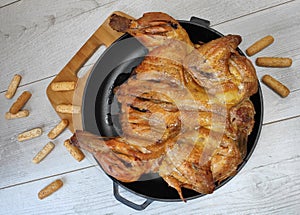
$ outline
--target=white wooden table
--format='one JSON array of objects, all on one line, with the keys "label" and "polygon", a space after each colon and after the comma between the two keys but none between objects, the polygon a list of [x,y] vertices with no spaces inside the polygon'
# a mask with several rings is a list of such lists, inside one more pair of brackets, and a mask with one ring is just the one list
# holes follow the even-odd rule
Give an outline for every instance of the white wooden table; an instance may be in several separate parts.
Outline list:
[{"label": "white wooden table", "polygon": [[[0,0],[0,158],[0,214],[135,214],[139,212],[120,204],[112,195],[112,182],[98,167],[89,154],[81,163],[74,160],[63,146],[63,141],[72,135],[70,131],[66,131],[54,141],[56,146],[53,152],[39,164],[32,163],[32,158],[48,141],[47,134],[60,120],[48,101],[45,90],[49,83],[105,19],[110,14],[116,10],[123,11],[135,17],[140,17],[145,11],[163,11],[178,19],[188,19],[195,16],[210,20],[213,28],[225,34],[239,34],[244,38],[240,48],[244,50],[257,39],[270,34],[274,36],[275,43],[250,59],[254,62],[257,56],[284,56],[293,58],[293,67],[281,69],[256,68],[259,79],[267,72],[289,87],[291,94],[284,100],[264,85],[262,87],[264,102],[264,118],[262,132],[256,148],[251,158],[241,172],[223,187],[210,195],[183,203],[154,202],[142,213],[149,214],[300,214],[300,208],[300,38],[300,0],[272,0],[268,1],[252,0],[225,1],[217,0],[213,1],[207,0],[202,1],[192,0],[181,1],[141,0],[132,1],[126,0],[87,0],[83,1],[75,0]],[[6,121],[4,116],[15,99],[26,89],[34,94],[25,107],[30,110],[30,116],[22,119]],[[64,187],[54,194],[43,200],[38,200],[37,193],[42,188],[59,177],[64,181]],[[20,144],[16,138],[19,133],[34,127],[41,127],[45,131],[41,137]],[[16,73],[22,74],[23,78],[15,96],[12,100],[7,100],[4,95],[11,78]],[[82,69],[87,71],[105,48],[101,48]],[[138,203],[144,200],[122,190],[121,194]]]}]

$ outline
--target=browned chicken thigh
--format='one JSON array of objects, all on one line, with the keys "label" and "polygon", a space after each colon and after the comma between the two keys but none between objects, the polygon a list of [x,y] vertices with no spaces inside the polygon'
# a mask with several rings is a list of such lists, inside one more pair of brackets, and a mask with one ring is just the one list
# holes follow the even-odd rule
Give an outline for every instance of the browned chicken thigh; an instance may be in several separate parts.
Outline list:
[{"label": "browned chicken thigh", "polygon": [[228,35],[201,45],[194,46],[190,40],[186,32],[175,19],[166,14],[157,12],[151,12],[143,15],[140,19],[132,20],[116,15],[111,16],[110,26],[115,30],[128,33],[138,38],[149,50],[143,61],[134,70],[128,80],[113,90],[120,105],[120,122],[123,132],[121,137],[102,138],[81,132],[77,132],[73,138],[73,143],[94,154],[96,158],[106,173],[123,182],[130,182],[138,180],[145,173],[156,172],[172,187],[176,189],[181,199],[184,200],[181,187],[192,189],[200,193],[212,193],[217,183],[235,174],[238,166],[242,162],[246,152],[248,136],[251,132],[254,124],[255,109],[249,97],[257,92],[258,84],[255,70],[251,62],[245,57],[240,55],[236,50],[241,41],[241,37],[237,35]]}]

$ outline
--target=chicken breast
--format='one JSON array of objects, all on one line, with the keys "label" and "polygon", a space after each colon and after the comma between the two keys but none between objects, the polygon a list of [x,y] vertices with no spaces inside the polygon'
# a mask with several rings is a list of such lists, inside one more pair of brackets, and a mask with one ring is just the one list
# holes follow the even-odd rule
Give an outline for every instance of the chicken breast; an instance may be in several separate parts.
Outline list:
[{"label": "chicken breast", "polygon": [[126,82],[115,88],[114,92],[121,109],[119,120],[122,128],[122,135],[118,137],[103,138],[94,136],[85,132],[76,132],[72,143],[92,153],[98,161],[106,173],[121,181],[128,182],[137,181],[145,173],[154,172],[159,174],[170,186],[176,189],[181,199],[185,201],[182,191],[182,187],[195,190],[200,193],[212,193],[218,183],[235,174],[247,151],[247,138],[253,129],[255,112],[254,107],[249,97],[257,92],[258,84],[256,73],[252,63],[245,57],[240,55],[236,49],[241,41],[241,37],[237,35],[228,35],[204,44],[194,46],[185,31],[176,20],[166,14],[157,12],[151,12],[143,15],[140,19],[132,20],[116,15],[111,16],[110,26],[117,31],[126,32],[136,37],[149,49],[149,53],[135,69]]}]

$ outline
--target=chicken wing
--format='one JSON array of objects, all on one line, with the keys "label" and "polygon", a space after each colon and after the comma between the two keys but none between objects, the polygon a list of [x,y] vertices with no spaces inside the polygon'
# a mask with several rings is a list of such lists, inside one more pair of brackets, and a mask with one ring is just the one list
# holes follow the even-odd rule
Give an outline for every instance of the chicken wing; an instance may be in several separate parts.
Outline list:
[{"label": "chicken wing", "polygon": [[253,129],[255,110],[249,97],[257,92],[258,84],[255,69],[250,61],[245,57],[240,55],[236,49],[241,41],[241,37],[237,35],[228,35],[204,44],[194,46],[186,32],[175,19],[166,14],[157,12],[151,12],[143,15],[140,19],[132,20],[114,14],[110,20],[110,26],[117,31],[126,32],[136,37],[148,48],[149,52],[142,62],[134,70],[126,82],[115,88],[114,92],[120,107],[120,122],[123,134],[119,137],[102,138],[78,131],[72,139],[73,144],[92,152],[106,173],[121,181],[127,182],[136,181],[145,173],[156,172],[172,187],[176,189],[181,199],[185,201],[181,188],[192,189],[200,193],[212,193],[218,183],[235,174],[246,153],[247,147],[247,138]]},{"label": "chicken wing", "polygon": [[74,135],[70,138],[71,143],[93,154],[96,159],[106,173],[115,178],[121,181],[126,182],[130,182],[137,181],[143,174],[148,173],[152,171],[157,171],[161,158],[154,159],[152,154],[140,152],[138,148],[128,144],[125,139],[119,138],[103,138],[85,131],[76,131]]},{"label": "chicken wing", "polygon": [[255,70],[251,62],[245,57],[240,55],[236,50],[237,47],[241,41],[241,37],[237,35],[228,35],[209,42],[197,48],[186,57],[184,63],[187,73],[189,73],[198,85],[204,88],[207,93],[211,95],[211,98],[215,99],[214,102],[226,105],[230,107],[235,105],[242,101],[243,99],[252,95],[257,92],[258,84]]},{"label": "chicken wing", "polygon": [[187,48],[189,49],[194,46],[184,28],[182,28],[178,21],[171,17],[167,14],[159,12],[148,12],[150,13],[145,13],[142,17],[136,20],[131,20],[125,17],[114,14],[110,17],[110,26],[115,30],[121,32],[126,32],[133,36],[137,38],[150,50],[157,46],[164,45],[165,41],[170,39],[174,40],[178,40],[183,42],[188,45]]}]

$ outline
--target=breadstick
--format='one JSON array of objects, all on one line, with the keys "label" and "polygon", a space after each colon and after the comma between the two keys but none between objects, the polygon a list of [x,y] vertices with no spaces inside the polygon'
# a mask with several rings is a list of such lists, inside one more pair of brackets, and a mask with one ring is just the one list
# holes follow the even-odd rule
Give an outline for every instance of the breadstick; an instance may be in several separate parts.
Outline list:
[{"label": "breadstick", "polygon": [[5,95],[5,96],[7,99],[11,99],[14,96],[17,89],[17,87],[18,87],[22,77],[20,75],[16,74],[11,81],[10,86],[9,84],[8,89]]},{"label": "breadstick", "polygon": [[7,120],[26,117],[29,115],[29,111],[27,110],[22,110],[20,111],[19,111],[15,114],[9,113],[11,112],[6,112],[5,117]]},{"label": "breadstick", "polygon": [[69,104],[61,104],[56,106],[56,111],[57,111],[61,113],[77,114],[80,113],[80,106],[77,106]]},{"label": "breadstick", "polygon": [[62,119],[64,120],[60,120],[62,121],[57,125],[48,133],[48,137],[51,139],[55,139],[58,135],[62,133],[64,129],[68,126],[69,123],[67,119]]},{"label": "breadstick", "polygon": [[38,193],[38,197],[39,199],[43,199],[47,197],[58,190],[59,189],[63,186],[63,184],[62,180],[58,179],[48,185],[44,188]]},{"label": "breadstick", "polygon": [[28,131],[26,131],[18,135],[18,138],[17,138],[19,142],[26,141],[24,140],[29,140],[36,137],[43,135],[41,134],[43,133],[41,128],[36,128],[32,129]]},{"label": "breadstick", "polygon": [[23,107],[30,98],[31,97],[31,93],[28,91],[24,91],[18,98],[16,101],[17,102],[14,102],[9,111],[10,113],[15,114]]},{"label": "breadstick", "polygon": [[41,161],[54,149],[55,145],[51,142],[48,143],[44,146],[42,150],[41,149],[33,159],[32,162],[36,164],[37,164]]},{"label": "breadstick", "polygon": [[277,93],[282,97],[286,97],[288,96],[290,92],[288,88],[275,79],[269,75],[264,75],[262,79],[263,83],[264,83]]},{"label": "breadstick", "polygon": [[292,64],[292,59],[288,58],[272,57],[258,57],[256,60],[256,64],[257,66],[266,67],[290,67]]},{"label": "breadstick", "polygon": [[76,160],[80,162],[80,161],[84,159],[85,155],[83,153],[79,148],[75,146],[70,143],[69,139],[64,141],[64,145],[70,153]]},{"label": "breadstick", "polygon": [[74,90],[75,88],[76,82],[72,81],[64,81],[60,82],[53,82],[51,85],[51,89],[54,91],[67,91]]},{"label": "breadstick", "polygon": [[249,47],[246,51],[247,55],[250,56],[251,56],[257,53],[265,48],[274,42],[274,38],[270,35],[267,36],[257,41]]}]

